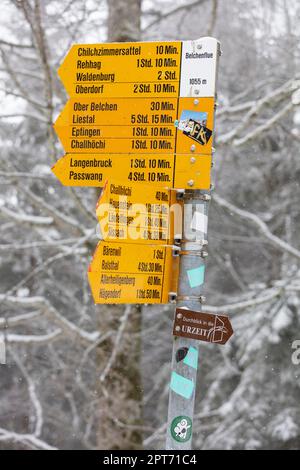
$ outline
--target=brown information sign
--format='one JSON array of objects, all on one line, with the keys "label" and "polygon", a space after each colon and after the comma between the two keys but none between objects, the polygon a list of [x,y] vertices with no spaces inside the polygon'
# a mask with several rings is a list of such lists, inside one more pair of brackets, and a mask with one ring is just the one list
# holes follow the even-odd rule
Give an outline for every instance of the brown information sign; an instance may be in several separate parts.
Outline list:
[{"label": "brown information sign", "polygon": [[182,308],[177,308],[176,310],[173,331],[173,335],[212,343],[226,344],[227,342],[233,334],[233,330],[228,316],[223,315],[219,315],[203,312],[197,312]]}]

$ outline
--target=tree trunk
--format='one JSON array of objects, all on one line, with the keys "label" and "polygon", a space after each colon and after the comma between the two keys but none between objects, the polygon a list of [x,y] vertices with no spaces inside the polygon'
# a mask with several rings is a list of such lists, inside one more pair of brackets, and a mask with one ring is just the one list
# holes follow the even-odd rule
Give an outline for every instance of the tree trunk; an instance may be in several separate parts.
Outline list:
[{"label": "tree trunk", "polygon": [[[99,346],[97,354],[98,363],[100,367],[100,373],[98,379],[99,400],[98,449],[137,449],[142,448],[143,437],[141,429],[142,425],[142,396],[140,367],[141,347],[141,308],[133,306],[126,315],[125,306],[104,306],[99,308],[99,328],[102,334],[112,331],[113,335],[107,341]],[[108,42],[132,42],[140,40],[141,0],[108,0],[108,25],[107,36]],[[112,352],[118,350],[105,378],[102,382],[99,378],[112,356]],[[122,330],[122,334],[117,333]]]},{"label": "tree trunk", "polygon": [[109,0],[108,5],[109,9],[107,37],[109,42],[130,42],[139,41],[141,36],[141,0]]}]

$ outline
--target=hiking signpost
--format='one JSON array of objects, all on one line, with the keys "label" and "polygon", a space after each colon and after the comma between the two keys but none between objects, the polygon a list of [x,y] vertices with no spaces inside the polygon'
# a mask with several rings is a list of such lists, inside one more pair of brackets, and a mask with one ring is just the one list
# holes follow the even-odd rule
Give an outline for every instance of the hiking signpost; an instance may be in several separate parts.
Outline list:
[{"label": "hiking signpost", "polygon": [[225,344],[233,333],[228,317],[202,312],[207,235],[208,206],[210,199],[217,69],[220,49],[217,39],[207,37],[192,41],[119,43],[72,46],[58,72],[70,98],[53,126],[66,153],[51,169],[63,185],[98,187],[103,188],[96,209],[101,237],[88,270],[88,278],[95,303],[103,304],[158,304],[177,303],[173,332],[174,336],[167,431],[166,449],[191,449],[194,405],[198,360],[198,341]]}]

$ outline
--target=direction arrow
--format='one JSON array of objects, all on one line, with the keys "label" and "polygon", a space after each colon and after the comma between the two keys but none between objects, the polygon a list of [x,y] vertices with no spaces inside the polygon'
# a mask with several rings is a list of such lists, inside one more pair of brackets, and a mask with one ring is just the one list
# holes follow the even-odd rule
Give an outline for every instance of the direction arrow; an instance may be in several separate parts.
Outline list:
[{"label": "direction arrow", "polygon": [[179,264],[179,257],[173,255],[173,247],[164,245],[152,245],[111,242],[101,241],[97,246],[94,256],[88,271],[88,277],[95,303],[115,304],[118,303],[143,303],[169,303],[169,293],[177,291],[178,274]]},{"label": "direction arrow", "polygon": [[[113,125],[126,126],[164,126],[168,125],[173,126],[177,113],[177,98],[129,98],[78,97],[76,98],[70,98],[55,123],[54,127],[72,125],[76,126],[81,125],[96,125],[109,126]],[[205,105],[205,99],[202,104]]]},{"label": "direction arrow", "polygon": [[71,98],[56,121],[54,127],[66,152],[85,153],[174,153],[176,148],[177,153],[188,154],[192,151],[196,154],[210,154],[212,147],[212,131],[214,123],[214,98],[203,98],[199,99],[189,98],[172,99],[126,98],[103,99],[91,98]]},{"label": "direction arrow", "polygon": [[126,184],[135,183],[151,183],[162,188],[169,187],[181,189],[187,188],[206,190],[210,188],[211,159],[211,155],[195,155],[191,157],[190,155],[156,155],[112,154],[108,155],[90,154],[78,154],[70,153],[61,158],[52,168],[53,172],[63,185],[70,186],[82,186],[103,187],[106,180],[116,178]]},{"label": "direction arrow", "polygon": [[182,42],[145,42],[141,43],[115,43],[73,45],[58,71],[60,77],[67,91],[70,96],[99,95],[108,97],[153,96],[159,94],[163,96],[178,96],[181,53]]},{"label": "direction arrow", "polygon": [[226,344],[227,342],[233,334],[233,330],[228,316],[223,315],[219,315],[203,312],[197,312],[182,308],[176,308],[173,330],[173,335],[213,343]]},{"label": "direction arrow", "polygon": [[180,96],[215,97],[216,69],[218,50],[218,41],[212,38],[203,38],[194,41],[174,42],[153,42],[131,43],[91,44],[75,45],[71,48],[58,71],[60,77],[70,96],[134,97],[151,97],[155,96],[174,97]]},{"label": "direction arrow", "polygon": [[128,185],[115,181],[108,181],[105,185],[96,207],[96,215],[98,219],[102,236],[104,240],[113,241],[117,239],[125,241],[128,243],[141,241],[152,244],[159,243],[174,244],[174,234],[177,239],[181,239],[183,206],[182,201],[176,199],[177,192],[174,190],[157,188],[151,185],[133,184]]}]

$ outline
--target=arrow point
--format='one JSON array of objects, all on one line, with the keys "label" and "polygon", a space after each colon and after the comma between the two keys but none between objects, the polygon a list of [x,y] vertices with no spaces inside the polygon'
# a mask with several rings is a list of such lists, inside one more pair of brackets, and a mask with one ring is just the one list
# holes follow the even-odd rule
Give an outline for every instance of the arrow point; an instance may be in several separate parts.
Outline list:
[{"label": "arrow point", "polygon": [[233,330],[231,322],[229,317],[225,317],[227,318],[227,322],[228,334],[227,341],[233,336],[234,332],[234,330]]},{"label": "arrow point", "polygon": [[52,173],[55,175],[62,185],[64,185],[62,175],[63,177],[62,172],[61,163],[63,159],[63,157],[59,159],[51,168]]}]

